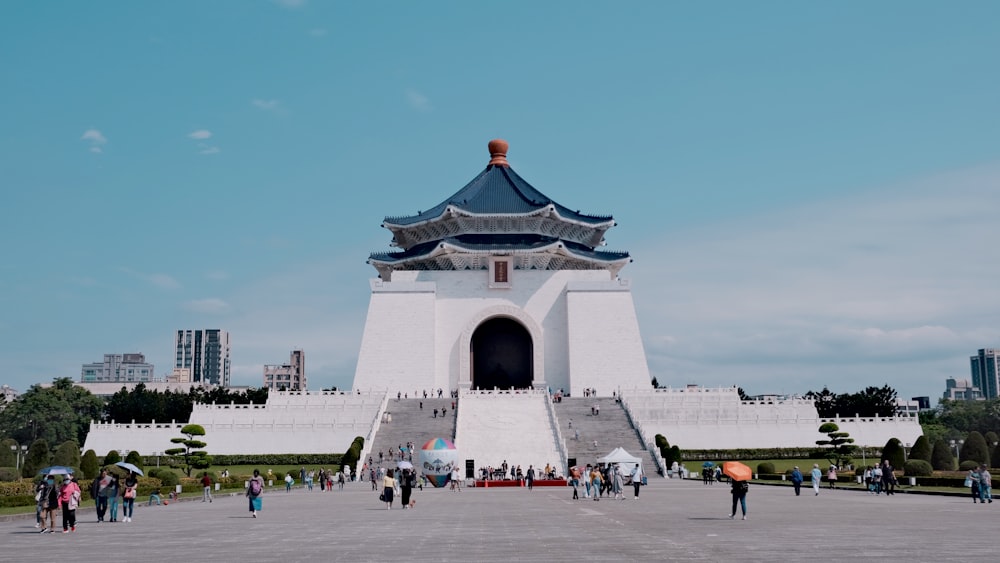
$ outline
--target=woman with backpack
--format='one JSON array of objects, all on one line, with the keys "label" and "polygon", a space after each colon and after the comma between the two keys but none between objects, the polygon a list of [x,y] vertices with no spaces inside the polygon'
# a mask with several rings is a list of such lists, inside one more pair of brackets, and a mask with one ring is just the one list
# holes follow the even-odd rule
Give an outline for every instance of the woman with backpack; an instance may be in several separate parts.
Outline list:
[{"label": "woman with backpack", "polygon": [[736,513],[738,501],[742,508],[742,520],[747,520],[746,495],[750,484],[746,481],[738,481],[734,479],[732,481],[732,509],[729,518],[734,520]]},{"label": "woman with backpack", "polygon": [[260,474],[259,470],[255,469],[253,472],[253,477],[249,480],[246,495],[249,500],[249,510],[252,514],[252,518],[257,518],[257,512],[261,511],[262,507],[262,501],[261,496],[264,489],[264,481]]}]

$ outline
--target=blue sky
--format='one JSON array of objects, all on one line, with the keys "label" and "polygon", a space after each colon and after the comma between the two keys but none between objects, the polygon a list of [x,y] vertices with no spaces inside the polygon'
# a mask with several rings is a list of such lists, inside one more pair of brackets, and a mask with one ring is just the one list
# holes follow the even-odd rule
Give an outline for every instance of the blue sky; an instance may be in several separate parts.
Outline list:
[{"label": "blue sky", "polygon": [[977,348],[1000,345],[1000,263],[997,250],[1000,166],[1000,75],[998,67],[1000,4],[993,2],[714,2],[710,3],[444,2],[347,3],[263,0],[196,2],[21,2],[0,4],[0,177],[5,211],[0,227],[0,353],[6,367],[2,381],[18,389],[59,376],[79,377],[80,365],[108,353],[143,352],[162,375],[170,370],[174,329],[223,327],[233,335],[234,384],[259,385],[262,364],[285,362],[292,347],[305,348],[310,387],[351,384],[368,301],[369,251],[387,249],[391,236],[379,226],[383,216],[415,213],[446,198],[482,170],[490,138],[508,139],[513,169],[546,194],[575,210],[613,214],[620,225],[608,233],[609,249],[629,250],[636,261],[621,273],[631,280],[651,371],[664,384],[742,385],[750,393],[803,392],[827,385],[837,393],[888,383],[905,395],[941,395],[946,377],[968,377],[968,358]]}]

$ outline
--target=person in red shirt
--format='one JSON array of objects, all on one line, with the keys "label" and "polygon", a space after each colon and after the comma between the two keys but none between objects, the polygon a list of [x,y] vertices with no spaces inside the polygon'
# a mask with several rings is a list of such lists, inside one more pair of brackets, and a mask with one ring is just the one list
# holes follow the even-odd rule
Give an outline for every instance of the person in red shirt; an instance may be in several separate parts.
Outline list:
[{"label": "person in red shirt", "polygon": [[211,503],[213,499],[211,492],[212,484],[212,479],[208,476],[207,472],[204,472],[200,483],[204,486],[203,493],[203,502],[207,502]]}]

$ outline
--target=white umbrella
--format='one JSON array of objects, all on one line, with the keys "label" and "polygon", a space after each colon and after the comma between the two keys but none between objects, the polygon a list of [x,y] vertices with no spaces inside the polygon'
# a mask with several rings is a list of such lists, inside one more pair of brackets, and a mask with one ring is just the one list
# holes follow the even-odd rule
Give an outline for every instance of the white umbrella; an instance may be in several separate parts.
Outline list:
[{"label": "white umbrella", "polygon": [[144,477],[144,472],[136,466],[134,464],[122,461],[115,463],[116,466],[126,469],[139,475]]},{"label": "white umbrella", "polygon": [[411,462],[407,461],[403,460],[405,461],[399,461],[396,466],[400,469],[413,469],[413,466]]}]

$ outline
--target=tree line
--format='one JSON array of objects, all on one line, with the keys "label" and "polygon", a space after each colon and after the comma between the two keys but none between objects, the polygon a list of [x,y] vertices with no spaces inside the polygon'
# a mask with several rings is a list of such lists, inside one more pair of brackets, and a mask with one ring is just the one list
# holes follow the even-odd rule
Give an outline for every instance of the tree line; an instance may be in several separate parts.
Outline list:
[{"label": "tree line", "polygon": [[242,404],[264,404],[267,398],[267,388],[234,391],[219,387],[209,390],[193,386],[186,392],[149,390],[142,382],[129,391],[124,387],[106,401],[78,386],[69,378],[56,378],[51,386],[34,385],[16,399],[6,404],[0,412],[0,439],[9,438],[20,444],[31,444],[41,438],[49,444],[61,444],[69,440],[84,445],[91,421],[107,422],[111,421],[145,423],[156,421],[188,421],[195,403]]}]

